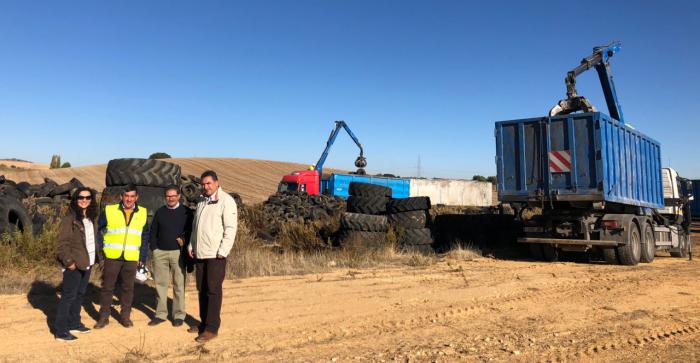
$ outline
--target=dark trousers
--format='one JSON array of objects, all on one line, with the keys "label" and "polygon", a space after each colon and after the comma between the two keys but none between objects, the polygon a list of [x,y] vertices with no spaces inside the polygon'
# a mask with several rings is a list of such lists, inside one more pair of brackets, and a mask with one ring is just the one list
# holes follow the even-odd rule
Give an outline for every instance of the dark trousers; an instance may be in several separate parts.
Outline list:
[{"label": "dark trousers", "polygon": [[130,315],[134,292],[134,284],[138,261],[122,261],[110,259],[106,259],[104,263],[100,301],[100,319],[108,318],[111,311],[111,303],[118,277],[120,284],[121,320],[130,319]]},{"label": "dark trousers", "polygon": [[201,322],[200,327],[200,332],[205,330],[217,334],[221,323],[220,317],[222,302],[222,284],[225,276],[226,264],[226,259],[219,259],[213,258],[211,259],[198,259],[195,264],[196,276],[196,284],[199,294],[199,306]]},{"label": "dark trousers", "polygon": [[56,318],[54,326],[56,335],[61,335],[67,333],[70,329],[74,329],[82,326],[80,314],[81,308],[91,274],[90,270],[84,271],[77,269],[71,271],[67,269],[63,272],[63,278],[61,292],[61,298],[58,304],[57,309]]}]

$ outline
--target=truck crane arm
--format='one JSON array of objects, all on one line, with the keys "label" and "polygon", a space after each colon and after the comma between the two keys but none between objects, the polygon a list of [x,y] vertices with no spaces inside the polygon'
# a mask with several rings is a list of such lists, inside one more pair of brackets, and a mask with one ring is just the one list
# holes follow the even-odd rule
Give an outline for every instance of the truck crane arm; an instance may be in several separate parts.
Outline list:
[{"label": "truck crane arm", "polygon": [[367,165],[365,157],[363,155],[363,147],[357,138],[344,121],[340,120],[341,121],[335,121],[335,126],[330,135],[327,141],[326,147],[314,167],[319,173],[319,175],[322,175],[322,171],[329,152],[335,140],[341,129],[345,129],[360,150],[360,154],[355,162],[355,166],[359,168],[356,174],[364,174],[364,168]]},{"label": "truck crane arm", "polygon": [[596,112],[595,107],[584,97],[578,95],[576,88],[576,77],[591,68],[596,68],[609,112],[611,117],[618,120],[621,124],[625,123],[623,116],[622,109],[617,96],[613,79],[610,69],[609,59],[621,49],[621,42],[615,41],[605,46],[594,47],[592,55],[582,60],[580,65],[568,72],[565,81],[567,92],[567,99],[562,100],[554,107],[550,111],[550,116],[554,116],[562,114],[569,114],[577,111],[590,112]]}]

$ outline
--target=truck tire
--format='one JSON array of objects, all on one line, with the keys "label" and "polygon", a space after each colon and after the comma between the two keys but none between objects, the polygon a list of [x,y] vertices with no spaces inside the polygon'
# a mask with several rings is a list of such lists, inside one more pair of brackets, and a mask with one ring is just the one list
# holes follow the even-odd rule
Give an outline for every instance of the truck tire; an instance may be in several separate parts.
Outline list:
[{"label": "truck tire", "polygon": [[616,248],[603,248],[602,251],[603,257],[607,264],[620,264],[617,254]]},{"label": "truck tire", "polygon": [[528,247],[531,258],[535,260],[536,261],[540,261],[544,260],[542,245],[537,243],[530,243]]},{"label": "truck tire", "polygon": [[391,225],[406,229],[426,228],[428,219],[426,211],[411,211],[405,212],[391,214],[388,216],[388,220]]},{"label": "truck tire", "polygon": [[349,195],[354,196],[383,196],[391,198],[392,196],[392,189],[384,186],[366,183],[358,182],[351,182],[349,185]]},{"label": "truck tire", "polygon": [[69,182],[59,185],[52,189],[48,194],[48,196],[53,197],[57,195],[69,194],[74,189],[79,188],[84,186],[78,179],[72,178]]},{"label": "truck tire", "polygon": [[648,223],[644,223],[644,227],[642,235],[642,247],[641,251],[640,262],[645,263],[652,263],[655,257],[656,247],[654,235],[652,226]]},{"label": "truck tire", "polygon": [[555,262],[559,260],[560,251],[559,250],[556,246],[549,244],[543,244],[542,247],[543,260],[550,262]]},{"label": "truck tire", "polygon": [[641,243],[641,236],[637,224],[632,220],[630,220],[626,235],[626,244],[617,248],[617,254],[620,264],[625,265],[632,266],[636,265],[640,262],[642,246]]},{"label": "truck tire", "polygon": [[131,184],[143,186],[164,187],[171,185],[179,185],[181,171],[180,166],[169,162],[153,159],[146,159],[126,158],[124,159],[116,159],[110,160],[107,166],[106,177],[106,187],[119,186]]},{"label": "truck tire", "polygon": [[412,211],[423,210],[429,210],[431,207],[430,197],[408,197],[410,198],[393,199],[389,201],[387,205],[387,209],[389,213],[396,213]]},{"label": "truck tire", "polygon": [[32,221],[25,207],[18,199],[7,196],[0,196],[0,233],[19,231],[23,232],[32,230]]},{"label": "truck tire", "polygon": [[683,233],[684,234],[679,235],[679,246],[678,250],[672,251],[670,251],[670,255],[673,257],[685,258],[688,257],[689,237],[687,234]]},{"label": "truck tire", "polygon": [[400,244],[405,245],[429,245],[433,243],[432,235],[431,234],[431,230],[427,228],[422,228],[418,229],[406,229],[401,231],[399,240]]},{"label": "truck tire", "polygon": [[387,216],[362,214],[356,213],[343,213],[341,217],[341,227],[350,230],[362,231],[381,232],[386,232],[388,228]]},{"label": "truck tire", "polygon": [[374,215],[386,213],[386,206],[387,204],[385,196],[376,196],[372,197],[366,196],[361,197],[355,196],[350,196],[347,201],[347,211],[353,213],[357,213],[370,214]]}]

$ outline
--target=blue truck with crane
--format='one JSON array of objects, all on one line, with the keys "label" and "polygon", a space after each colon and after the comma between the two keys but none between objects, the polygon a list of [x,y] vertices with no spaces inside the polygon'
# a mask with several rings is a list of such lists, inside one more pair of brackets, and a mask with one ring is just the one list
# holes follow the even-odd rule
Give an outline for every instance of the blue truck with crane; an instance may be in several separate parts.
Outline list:
[{"label": "blue truck with crane", "polygon": [[[501,202],[512,204],[523,224],[518,242],[528,244],[533,258],[551,261],[558,259],[561,251],[596,252],[609,263],[635,265],[640,262],[653,262],[657,250],[667,250],[675,257],[692,257],[689,233],[692,184],[679,176],[675,170],[661,167],[661,148],[660,143],[626,124],[611,73],[610,60],[622,47],[618,41],[608,45],[594,48],[593,53],[568,73],[565,79],[567,98],[560,101],[549,111],[549,116],[496,122],[495,127],[498,198]],[[600,113],[586,97],[580,96],[576,89],[576,77],[592,68],[597,71],[609,114]],[[538,209],[531,219],[523,220],[527,209]]]},{"label": "blue truck with crane", "polygon": [[[397,198],[409,198],[410,181],[405,178],[366,175],[365,168],[367,164],[362,145],[345,121],[338,120],[330,134],[325,147],[316,164],[307,170],[295,171],[283,177],[278,187],[278,191],[282,192],[286,191],[305,192],[311,195],[323,194],[347,198],[349,194],[349,186],[351,182],[357,182],[381,185],[392,189],[392,197]],[[328,175],[323,174],[324,165],[328,156],[329,152],[341,130],[345,130],[360,150],[360,154],[355,161],[355,165],[358,169],[353,173],[335,173]]]}]

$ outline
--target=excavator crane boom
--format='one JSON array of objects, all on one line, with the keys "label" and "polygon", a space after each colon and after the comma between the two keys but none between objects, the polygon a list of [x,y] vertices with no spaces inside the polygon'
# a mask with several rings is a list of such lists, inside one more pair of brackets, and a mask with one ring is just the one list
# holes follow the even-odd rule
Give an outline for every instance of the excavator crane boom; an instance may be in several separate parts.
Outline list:
[{"label": "excavator crane boom", "polygon": [[587,98],[578,95],[576,88],[576,77],[591,68],[596,68],[609,112],[611,117],[618,120],[621,124],[625,123],[620,103],[617,96],[613,79],[610,69],[609,59],[621,49],[621,42],[615,41],[605,46],[593,47],[593,54],[586,58],[584,58],[578,66],[567,73],[565,80],[567,91],[567,99],[562,100],[554,107],[550,111],[550,116],[554,116],[562,114],[568,114],[579,111],[588,112],[596,112],[595,107],[589,102]]},{"label": "excavator crane boom", "polygon": [[335,126],[328,139],[324,150],[314,167],[321,176],[322,174],[322,170],[330,150],[341,129],[345,129],[360,150],[360,154],[355,162],[355,166],[359,168],[356,174],[363,174],[365,173],[363,168],[367,165],[365,157],[363,155],[363,148],[358,139],[350,129],[345,121],[340,120],[335,122]]}]

